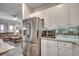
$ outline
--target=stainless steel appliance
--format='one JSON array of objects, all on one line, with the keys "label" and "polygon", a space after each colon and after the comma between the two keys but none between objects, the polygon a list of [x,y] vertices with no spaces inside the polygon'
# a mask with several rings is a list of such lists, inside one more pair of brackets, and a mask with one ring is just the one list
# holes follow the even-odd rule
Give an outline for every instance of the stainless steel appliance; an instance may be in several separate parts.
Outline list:
[{"label": "stainless steel appliance", "polygon": [[[23,43],[24,45],[23,45],[23,55],[25,55],[25,56],[40,56],[41,55],[41,35],[42,33],[41,32],[42,32],[42,20],[39,18],[38,17],[33,17],[33,18],[25,19],[23,20],[23,26],[25,29],[23,30],[23,36],[25,36],[25,40],[23,40],[25,42]],[[25,44],[24,43],[25,43]]]}]

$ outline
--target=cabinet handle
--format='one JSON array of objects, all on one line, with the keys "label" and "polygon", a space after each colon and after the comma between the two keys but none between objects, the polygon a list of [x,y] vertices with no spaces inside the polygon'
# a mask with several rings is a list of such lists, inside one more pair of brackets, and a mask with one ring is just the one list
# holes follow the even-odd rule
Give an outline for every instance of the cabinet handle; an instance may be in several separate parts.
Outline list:
[{"label": "cabinet handle", "polygon": [[66,44],[63,45],[66,46]]},{"label": "cabinet handle", "polygon": [[57,49],[60,50],[60,48]]},{"label": "cabinet handle", "polygon": [[51,47],[49,46],[47,45],[47,47]]}]

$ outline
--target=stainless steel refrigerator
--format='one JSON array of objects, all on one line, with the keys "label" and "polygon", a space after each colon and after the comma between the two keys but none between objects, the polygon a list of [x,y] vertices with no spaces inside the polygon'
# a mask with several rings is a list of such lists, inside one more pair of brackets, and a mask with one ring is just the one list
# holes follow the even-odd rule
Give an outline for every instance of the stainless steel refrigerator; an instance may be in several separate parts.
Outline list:
[{"label": "stainless steel refrigerator", "polygon": [[28,56],[40,56],[41,54],[41,38],[43,25],[42,23],[44,23],[41,21],[43,20],[38,17],[34,17],[32,18],[24,19],[23,22],[23,37],[24,37],[22,41],[23,41],[22,45],[23,43],[23,55]]}]

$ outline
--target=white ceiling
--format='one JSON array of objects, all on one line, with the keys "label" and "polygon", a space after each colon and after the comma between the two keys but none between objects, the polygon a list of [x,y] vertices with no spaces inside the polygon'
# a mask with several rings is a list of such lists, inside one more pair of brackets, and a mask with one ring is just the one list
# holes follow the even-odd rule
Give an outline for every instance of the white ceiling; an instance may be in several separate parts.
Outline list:
[{"label": "white ceiling", "polygon": [[[51,6],[54,6],[60,4],[60,3],[26,3],[27,6],[29,6],[29,8],[31,8],[32,10],[34,10],[39,8],[41,8],[46,6],[48,6],[47,8]],[[49,5],[49,6],[48,5]]]},{"label": "white ceiling", "polygon": [[9,14],[10,15],[16,15],[17,17],[22,18],[22,5],[19,3],[15,4],[17,3],[0,3],[0,11],[2,11]]},{"label": "white ceiling", "polygon": [[[22,4],[20,3],[0,3],[0,11],[2,11],[6,13],[7,13],[12,16],[12,15],[16,15],[17,17],[22,18]],[[50,5],[47,7],[58,5],[60,3],[26,3],[26,4],[30,9],[34,10],[45,6]]]}]

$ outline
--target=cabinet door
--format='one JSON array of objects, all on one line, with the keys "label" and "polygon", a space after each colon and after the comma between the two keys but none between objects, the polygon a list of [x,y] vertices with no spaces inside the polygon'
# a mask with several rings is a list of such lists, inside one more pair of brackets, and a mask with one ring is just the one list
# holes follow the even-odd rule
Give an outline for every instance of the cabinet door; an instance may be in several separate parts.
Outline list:
[{"label": "cabinet door", "polygon": [[41,44],[41,56],[47,56],[47,47],[44,43],[42,46]]},{"label": "cabinet door", "polygon": [[61,4],[59,5],[58,5],[54,7],[51,8],[51,14],[50,12],[51,16],[51,21],[52,27],[55,26],[53,27],[63,26],[67,26],[68,22],[68,4]]},{"label": "cabinet door", "polygon": [[58,49],[58,55],[61,56],[72,56],[72,49],[68,48],[61,47],[59,48]]},{"label": "cabinet door", "polygon": [[43,40],[42,38],[41,43],[41,56],[47,56],[47,40]]},{"label": "cabinet door", "polygon": [[57,7],[58,9],[58,13],[59,17],[58,15],[59,21],[59,26],[67,26],[69,18],[68,20],[69,15],[68,17],[68,10],[69,12],[68,8],[68,4],[62,4]]},{"label": "cabinet door", "polygon": [[58,55],[61,56],[72,56],[72,43],[66,42],[58,42]]},{"label": "cabinet door", "polygon": [[73,56],[76,56],[76,44],[74,42],[72,45],[72,52]]},{"label": "cabinet door", "polygon": [[43,18],[42,15],[43,17],[42,12],[43,11],[38,11],[37,13],[36,11],[36,16],[40,18],[41,20]]},{"label": "cabinet door", "polygon": [[53,41],[53,38],[52,40],[48,40],[47,51],[48,56],[57,56],[57,41]]},{"label": "cabinet door", "polygon": [[[41,55],[44,56],[57,56],[57,42],[49,40],[41,40]],[[53,43],[53,44],[52,45],[52,43]]]},{"label": "cabinet door", "polygon": [[35,17],[36,13],[33,13],[29,16],[31,17]]},{"label": "cabinet door", "polygon": [[50,21],[49,23],[50,19],[50,10],[49,9],[45,9],[44,11],[43,9],[43,14],[44,24],[45,26],[43,27],[48,28],[50,27]]},{"label": "cabinet door", "polygon": [[43,18],[42,15],[43,17],[42,12],[43,11],[38,11],[33,13],[29,16],[32,17],[39,17],[41,20]]},{"label": "cabinet door", "polygon": [[79,56],[79,45],[76,45],[76,56]]},{"label": "cabinet door", "polygon": [[52,45],[47,45],[47,52],[48,56],[57,56],[57,45],[52,44],[54,45],[50,44]]},{"label": "cabinet door", "polygon": [[58,26],[59,24],[58,19],[58,15],[59,15],[57,7],[51,7],[50,10],[51,14],[50,12],[50,21],[52,28],[54,28]]},{"label": "cabinet door", "polygon": [[75,25],[73,26],[79,25],[79,4],[72,3],[71,5],[70,3],[70,21],[71,25]]},{"label": "cabinet door", "polygon": [[79,56],[79,45],[73,43],[73,49],[72,47],[73,51],[73,56]]}]

